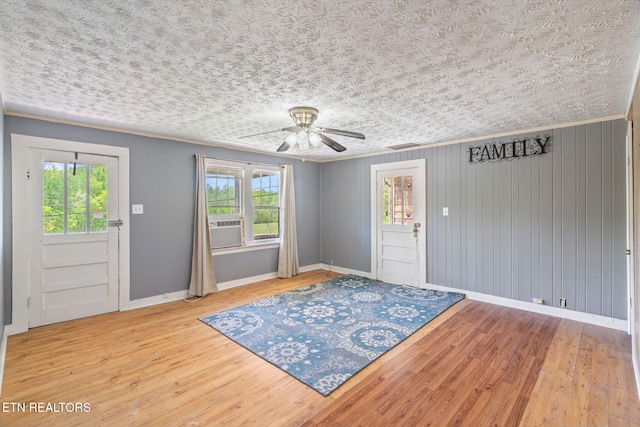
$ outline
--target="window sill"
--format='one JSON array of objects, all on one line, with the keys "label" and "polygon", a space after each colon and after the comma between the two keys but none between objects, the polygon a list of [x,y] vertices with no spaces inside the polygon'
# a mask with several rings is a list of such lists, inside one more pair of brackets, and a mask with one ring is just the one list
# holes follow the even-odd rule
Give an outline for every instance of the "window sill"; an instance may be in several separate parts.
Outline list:
[{"label": "window sill", "polygon": [[236,247],[217,249],[212,250],[212,256],[224,255],[228,254],[239,253],[254,251],[258,250],[278,248],[280,246],[280,242],[269,242],[265,243],[256,243],[247,245],[240,247]]}]

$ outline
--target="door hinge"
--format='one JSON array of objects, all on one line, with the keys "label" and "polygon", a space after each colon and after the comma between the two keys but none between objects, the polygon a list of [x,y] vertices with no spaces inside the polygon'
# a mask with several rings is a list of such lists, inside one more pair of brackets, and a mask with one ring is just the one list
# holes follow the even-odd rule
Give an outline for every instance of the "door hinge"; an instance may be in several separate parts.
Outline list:
[{"label": "door hinge", "polygon": [[30,169],[27,169],[27,180],[30,180]]},{"label": "door hinge", "polygon": [[31,298],[29,297],[27,301],[27,309],[29,310],[31,306]]}]

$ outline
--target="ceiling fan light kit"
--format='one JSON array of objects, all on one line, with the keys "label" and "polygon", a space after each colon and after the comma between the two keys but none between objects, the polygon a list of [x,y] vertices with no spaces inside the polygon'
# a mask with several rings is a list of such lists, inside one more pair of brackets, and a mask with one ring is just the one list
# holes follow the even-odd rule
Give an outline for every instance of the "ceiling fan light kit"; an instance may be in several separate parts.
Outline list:
[{"label": "ceiling fan light kit", "polygon": [[337,152],[341,152],[347,149],[337,142],[325,135],[326,133],[356,138],[365,139],[363,133],[327,128],[311,128],[318,116],[318,109],[306,106],[294,107],[288,110],[290,116],[293,120],[296,126],[283,128],[282,131],[292,132],[286,138],[284,142],[278,147],[277,152],[283,152],[296,145],[301,150],[308,150],[310,146],[317,147],[323,143]]}]

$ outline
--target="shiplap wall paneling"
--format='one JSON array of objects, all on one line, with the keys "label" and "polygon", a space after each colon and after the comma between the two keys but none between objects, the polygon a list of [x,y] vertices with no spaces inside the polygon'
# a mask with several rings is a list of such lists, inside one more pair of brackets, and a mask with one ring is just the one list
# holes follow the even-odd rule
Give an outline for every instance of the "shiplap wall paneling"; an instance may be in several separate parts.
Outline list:
[{"label": "shiplap wall paneling", "polygon": [[[419,158],[427,159],[427,225],[427,282],[450,287],[531,302],[533,298],[542,298],[547,305],[559,306],[561,297],[567,298],[567,309],[626,319],[625,210],[625,120],[618,120],[541,132],[403,152],[326,164],[324,170],[323,209],[343,210],[345,225],[326,232],[326,252],[332,252],[336,265],[369,272],[370,240],[365,237],[370,232],[370,192],[369,185],[370,165]],[[552,135],[550,151],[543,156],[474,164],[468,164],[468,147],[493,142],[500,143],[539,136]],[[449,207],[449,216],[442,216],[442,207]]]},{"label": "shiplap wall paneling", "polygon": [[542,298],[549,305],[559,306],[559,297],[554,294],[553,278],[554,254],[554,196],[555,192],[551,190],[553,186],[555,160],[554,159],[554,152],[557,135],[551,135],[554,139],[552,143],[551,152],[539,158],[539,189],[537,214],[539,217],[539,231],[538,233],[540,241],[539,247],[538,284],[537,283],[538,293],[536,297]]},{"label": "shiplap wall paneling", "polygon": [[468,264],[466,240],[469,234],[467,219],[467,206],[466,202],[468,198],[468,187],[464,184],[468,179],[468,170],[465,160],[465,147],[460,144],[457,148],[457,155],[456,161],[458,165],[460,182],[457,186],[459,190],[458,198],[452,203],[455,210],[455,227],[459,230],[460,236],[460,240],[455,245],[459,262],[453,267],[458,269],[457,281],[454,282],[458,288],[468,280]]},{"label": "shiplap wall paneling", "polygon": [[[602,170],[602,183],[601,181],[602,200],[602,281],[600,285],[601,299],[601,304],[600,308],[592,298],[589,299],[593,311],[599,310],[603,315],[610,316],[612,305],[613,288],[609,291],[604,287],[603,283],[609,283],[613,285],[613,275],[612,271],[614,254],[613,236],[614,238],[613,227],[614,216],[613,205],[613,177],[614,173],[613,166],[613,151],[611,122],[602,123],[601,130],[601,134],[602,144],[601,148]],[[587,129],[591,130],[591,126]],[[597,129],[592,129],[597,132]]]},{"label": "shiplap wall paneling", "polygon": [[509,298],[513,298],[517,290],[515,285],[514,276],[516,272],[513,267],[515,258],[513,242],[513,227],[512,223],[513,215],[514,194],[513,187],[518,182],[513,180],[516,175],[513,171],[515,165],[514,162],[505,162],[498,165],[501,173],[498,180],[500,198],[496,208],[501,214],[500,221],[502,225],[498,241],[499,253],[498,258],[499,262],[500,280],[500,285],[497,294]]},{"label": "shiplap wall paneling", "polygon": [[576,277],[577,288],[574,302],[569,300],[574,298],[572,296],[566,297],[570,303],[574,305],[576,310],[582,311],[586,311],[587,290],[585,285],[587,273],[587,259],[586,252],[587,244],[586,240],[587,232],[587,220],[586,216],[587,208],[587,153],[586,144],[587,126],[581,126],[576,129],[576,149],[575,153],[576,161],[576,180],[577,184],[576,193],[576,197],[577,221],[576,226],[577,230]]},{"label": "shiplap wall paneling", "polygon": [[556,301],[563,297],[562,280],[563,262],[562,264],[563,255],[562,224],[561,217],[562,219],[563,202],[562,191],[556,188],[558,184],[562,182],[563,163],[562,140],[563,133],[561,129],[553,131],[552,136],[551,156],[553,163],[553,178],[551,184],[546,191],[551,191],[553,200],[552,209],[552,243],[553,247],[552,254],[552,262],[550,265],[552,272],[552,284],[553,300],[552,305],[556,305]]},{"label": "shiplap wall paneling", "polygon": [[[539,156],[531,158],[531,173],[530,177],[531,187],[530,199],[531,231],[531,238],[532,242],[531,251],[531,279],[529,287],[530,292],[528,298],[536,297],[545,299],[540,294],[540,248],[541,244],[540,235],[541,228],[540,193],[540,179],[541,163],[544,159]],[[552,301],[546,301],[549,305]]]},{"label": "shiplap wall paneling", "polygon": [[436,203],[437,199],[435,182],[438,168],[438,164],[434,162],[431,164],[429,157],[426,162],[426,172],[427,176],[426,183],[426,190],[427,204],[426,208],[427,248],[427,281],[432,277],[438,277],[437,263],[430,263],[429,260],[433,259],[437,259],[437,255],[436,251],[437,247],[437,210]]},{"label": "shiplap wall paneling", "polygon": [[482,250],[478,250],[480,261],[479,261],[482,268],[480,277],[479,288],[480,292],[493,295],[494,273],[493,266],[493,262],[495,247],[493,240],[496,231],[494,221],[495,221],[493,176],[495,164],[490,163],[485,163],[477,165],[481,171],[481,180],[479,180],[478,194],[480,197],[480,204],[481,208],[480,212],[481,220],[480,229],[482,245]]},{"label": "shiplap wall paneling", "polygon": [[[517,194],[518,204],[516,214],[517,231],[519,236],[518,254],[519,260],[519,265],[518,284],[516,298],[525,301],[532,301],[532,259],[533,255],[532,222],[532,190],[531,173],[533,158],[516,159],[517,166],[520,170]],[[522,139],[523,135],[518,135],[518,139]]]},{"label": "shiplap wall paneling", "polygon": [[[562,154],[562,174],[559,186],[562,196],[562,215],[561,219],[562,241],[562,267],[561,285],[563,297],[567,298],[567,306],[572,309],[576,308],[577,293],[576,282],[577,258],[577,202],[576,193],[577,189],[576,168],[576,128],[565,128],[562,132],[562,143],[560,147]],[[598,176],[598,181],[602,178]]]},{"label": "shiplap wall paneling", "polygon": [[587,261],[586,274],[586,301],[585,312],[599,312],[602,308],[603,278],[602,274],[603,252],[603,212],[605,208],[603,204],[603,188],[602,184],[603,174],[603,163],[602,154],[603,150],[601,125],[588,125],[586,135],[586,181],[587,185],[586,204],[586,257]]},{"label": "shiplap wall paneling", "polygon": [[[481,264],[479,263],[477,250],[479,238],[480,228],[478,210],[478,205],[479,201],[477,185],[480,180],[479,168],[474,165],[470,165],[465,162],[465,180],[462,184],[466,189],[465,211],[461,213],[465,219],[466,233],[463,238],[464,240],[466,259],[466,282],[461,283],[460,288],[472,291],[480,291],[477,286],[477,279],[481,270]],[[433,163],[438,163],[434,159]]]},{"label": "shiplap wall paneling", "polygon": [[[450,282],[452,276],[447,263],[451,261],[451,219],[455,208],[450,200],[450,166],[447,147],[440,147],[435,151],[427,150],[425,154],[427,161],[427,197],[426,201],[427,211],[427,223],[434,226],[434,234],[436,238],[433,252],[427,255],[428,282],[433,277],[437,277],[444,282]],[[443,215],[443,207],[448,207],[449,213],[448,217]],[[440,159],[439,163],[432,161],[435,155]],[[432,175],[432,182],[429,184],[429,175]],[[433,257],[434,261],[430,262],[428,257]]]},{"label": "shiplap wall paneling", "polygon": [[511,268],[509,276],[505,275],[508,281],[509,292],[505,295],[509,298],[519,299],[520,261],[521,257],[519,252],[521,236],[520,233],[519,216],[520,187],[521,183],[520,174],[520,164],[516,161],[509,161],[509,174],[505,176],[509,184],[505,189],[505,193],[509,195],[507,198],[510,203],[505,204],[505,217],[509,220],[504,224],[505,232],[505,240],[509,241],[508,249],[510,253],[505,263],[510,261]]},{"label": "shiplap wall paneling", "polygon": [[447,270],[449,274],[449,283],[455,284],[458,288],[462,280],[463,271],[461,267],[462,262],[461,257],[461,248],[464,237],[464,233],[462,229],[461,200],[462,187],[458,181],[453,179],[453,177],[462,177],[462,166],[460,162],[460,151],[461,147],[459,146],[453,146],[448,150],[449,178],[447,181],[447,193],[449,196],[446,202],[449,209],[449,217],[444,217],[446,220],[449,239]]},{"label": "shiplap wall paneling", "polygon": [[434,172],[433,181],[431,187],[433,197],[427,205],[431,205],[432,217],[435,223],[435,230],[434,235],[436,247],[433,253],[433,262],[432,264],[435,268],[434,273],[438,280],[444,283],[448,283],[447,277],[446,264],[447,251],[446,238],[447,240],[445,217],[442,216],[442,208],[446,202],[446,182],[447,178],[445,148],[439,147],[437,153],[439,161],[434,162]]}]

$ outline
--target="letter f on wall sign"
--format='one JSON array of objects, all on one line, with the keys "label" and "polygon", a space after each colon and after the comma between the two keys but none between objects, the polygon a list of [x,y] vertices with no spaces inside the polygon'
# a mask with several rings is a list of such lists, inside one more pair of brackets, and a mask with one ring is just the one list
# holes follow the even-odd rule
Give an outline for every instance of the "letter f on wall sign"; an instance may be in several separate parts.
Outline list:
[{"label": "letter f on wall sign", "polygon": [[474,146],[470,146],[469,149],[469,162],[472,163],[474,162],[474,158],[479,154],[480,148],[481,147]]}]

